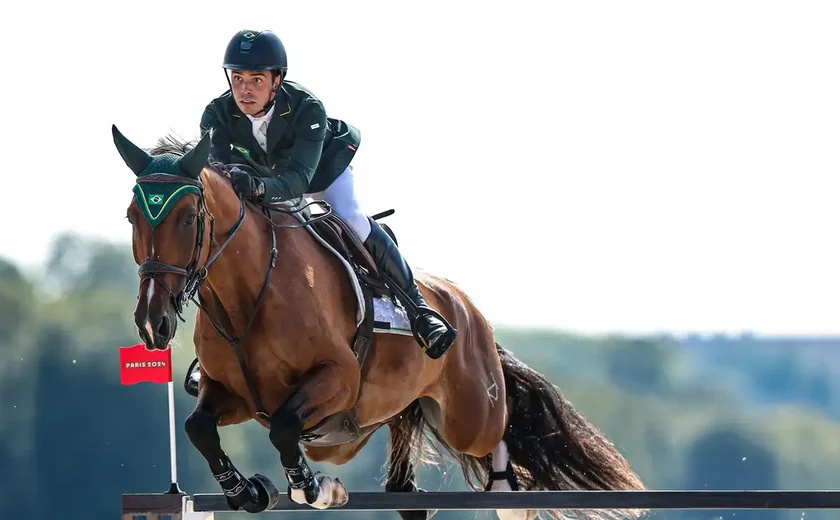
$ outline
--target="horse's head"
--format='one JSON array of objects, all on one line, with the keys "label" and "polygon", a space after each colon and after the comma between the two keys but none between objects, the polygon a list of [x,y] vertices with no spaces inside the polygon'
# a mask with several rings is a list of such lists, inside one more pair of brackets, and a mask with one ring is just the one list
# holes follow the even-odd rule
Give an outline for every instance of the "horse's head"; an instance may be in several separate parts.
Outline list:
[{"label": "horse's head", "polygon": [[140,282],[138,300],[134,315],[140,336],[148,349],[165,349],[175,334],[183,302],[195,286],[207,273],[200,267],[208,255],[203,246],[209,240],[205,223],[208,217],[201,174],[208,159],[210,144],[209,137],[206,133],[194,148],[187,150],[186,145],[181,151],[159,147],[150,154],[130,142],[113,126],[112,131],[116,147],[127,165],[137,177],[132,201],[127,210],[127,217],[133,228],[132,245],[134,257],[139,266]]}]

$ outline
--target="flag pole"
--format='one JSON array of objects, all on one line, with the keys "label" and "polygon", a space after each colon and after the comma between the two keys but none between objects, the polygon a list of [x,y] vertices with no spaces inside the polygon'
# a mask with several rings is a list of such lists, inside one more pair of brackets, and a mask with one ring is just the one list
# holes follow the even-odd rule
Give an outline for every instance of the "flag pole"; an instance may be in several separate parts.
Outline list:
[{"label": "flag pole", "polygon": [[171,482],[169,489],[165,494],[184,494],[178,486],[177,473],[175,412],[175,405],[172,348],[171,344],[162,350],[154,350],[147,347],[143,342],[129,347],[120,347],[119,351],[120,363],[120,380],[122,385],[131,385],[143,382],[148,382],[158,384],[167,383],[168,401]]},{"label": "flag pole", "polygon": [[177,474],[176,439],[175,416],[174,381],[172,375],[172,364],[170,360],[170,377],[167,384],[168,392],[169,431],[170,447],[170,459],[171,481],[170,487],[166,494],[183,494],[178,485]]}]

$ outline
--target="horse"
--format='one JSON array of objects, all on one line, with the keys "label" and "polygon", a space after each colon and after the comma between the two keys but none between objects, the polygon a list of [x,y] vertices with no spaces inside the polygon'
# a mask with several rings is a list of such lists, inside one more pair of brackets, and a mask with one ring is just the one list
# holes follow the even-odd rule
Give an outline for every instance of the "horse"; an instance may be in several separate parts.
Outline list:
[{"label": "horse", "polygon": [[[134,318],[140,337],[148,349],[167,349],[187,304],[195,303],[196,405],[183,424],[190,442],[202,454],[231,509],[259,513],[275,506],[280,492],[268,477],[258,474],[246,478],[222,448],[217,428],[253,420],[267,429],[269,441],[279,453],[291,500],[317,509],[340,508],[350,499],[347,487],[337,478],[310,471],[309,460],[341,465],[350,462],[379,428],[389,426],[389,457],[385,492],[416,492],[415,461],[418,451],[437,443],[457,461],[470,488],[475,491],[558,490],[644,490],[644,484],[617,449],[545,376],[526,365],[496,341],[492,327],[466,293],[446,278],[418,269],[414,276],[426,301],[459,332],[450,350],[438,359],[427,356],[405,317],[410,311],[367,255],[357,238],[324,201],[310,200],[269,206],[244,200],[232,189],[228,166],[211,160],[208,132],[196,142],[166,136],[147,152],[131,142],[113,125],[114,144],[136,179],[126,217],[132,226],[132,249],[140,280]],[[539,511],[499,509],[496,514],[503,520],[534,518]],[[397,511],[404,520],[426,519],[436,511]],[[594,511],[590,518],[615,518],[616,511]],[[630,510],[620,514],[636,518],[646,511]]]}]

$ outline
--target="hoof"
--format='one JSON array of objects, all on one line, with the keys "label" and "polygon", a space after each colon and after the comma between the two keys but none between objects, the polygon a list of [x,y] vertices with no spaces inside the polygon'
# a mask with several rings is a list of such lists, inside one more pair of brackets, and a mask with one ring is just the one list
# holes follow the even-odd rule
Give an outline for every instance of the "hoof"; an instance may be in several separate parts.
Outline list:
[{"label": "hoof", "polygon": [[421,510],[415,510],[405,511],[399,510],[401,511],[397,511],[400,516],[402,520],[427,520],[429,517],[429,512]]},{"label": "hoof", "polygon": [[538,511],[536,510],[496,510],[497,515],[500,520],[532,520],[536,518]]},{"label": "hoof", "polygon": [[340,479],[331,477],[326,475],[320,475],[316,473],[314,476],[314,481],[311,488],[303,489],[293,489],[289,488],[288,493],[291,500],[299,504],[307,504],[317,509],[324,509],[341,507],[347,504],[349,498],[349,494],[346,488]]},{"label": "hoof", "polygon": [[256,474],[248,479],[252,489],[252,499],[243,505],[243,509],[250,513],[257,513],[272,509],[278,502],[281,495],[270,479],[260,474]]},{"label": "hoof", "polygon": [[320,489],[318,497],[311,505],[318,509],[325,509],[345,506],[349,499],[349,494],[346,488],[340,479],[331,477],[326,475],[320,475],[318,479]]}]

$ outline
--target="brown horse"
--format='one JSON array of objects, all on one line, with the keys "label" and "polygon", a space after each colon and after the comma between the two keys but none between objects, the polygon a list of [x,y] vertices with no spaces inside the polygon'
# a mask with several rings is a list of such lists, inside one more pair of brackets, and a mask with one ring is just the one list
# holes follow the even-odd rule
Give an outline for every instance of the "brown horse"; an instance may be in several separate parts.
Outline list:
[{"label": "brown horse", "polygon": [[[225,165],[209,162],[209,139],[206,134],[196,145],[161,139],[149,153],[134,145],[113,127],[115,146],[137,178],[127,216],[133,227],[132,248],[141,279],[135,317],[139,333],[149,350],[167,348],[186,302],[198,304],[194,342],[198,365],[197,404],[184,426],[190,440],[205,458],[232,508],[258,512],[274,506],[280,494],[265,476],[244,477],[222,449],[217,427],[256,420],[269,430],[268,438],[278,451],[293,501],[319,509],[346,505],[349,492],[337,478],[312,473],[306,459],[342,465],[353,459],[379,427],[390,426],[390,459],[386,492],[416,491],[413,457],[426,440],[436,439],[456,458],[473,490],[644,490],[642,482],[608,440],[579,414],[551,383],[496,343],[492,328],[464,292],[448,280],[418,270],[416,279],[426,301],[459,331],[457,340],[443,358],[430,359],[401,320],[405,310],[347,227],[323,204],[321,213],[296,204],[268,208],[243,202],[232,189]],[[498,510],[500,518],[532,518],[536,511]],[[401,511],[403,518],[427,518],[427,511]],[[591,517],[614,517],[617,512],[592,512]]]}]

